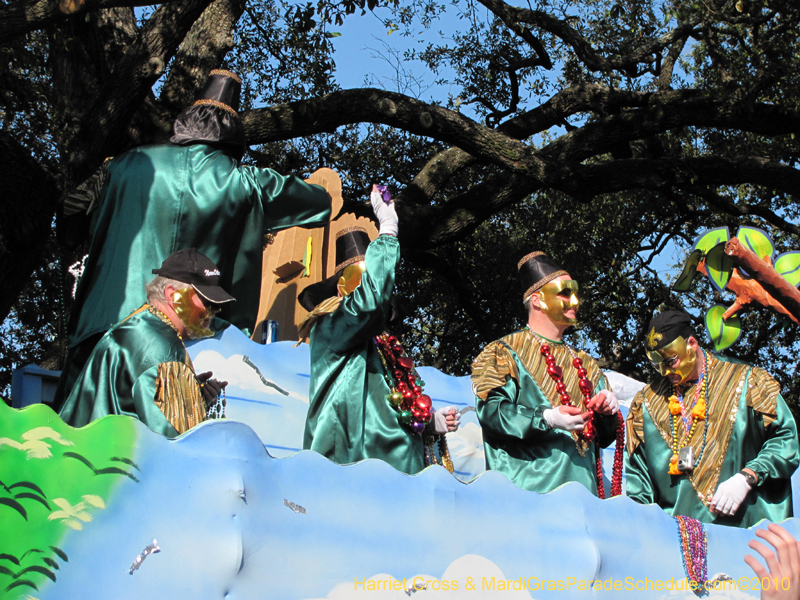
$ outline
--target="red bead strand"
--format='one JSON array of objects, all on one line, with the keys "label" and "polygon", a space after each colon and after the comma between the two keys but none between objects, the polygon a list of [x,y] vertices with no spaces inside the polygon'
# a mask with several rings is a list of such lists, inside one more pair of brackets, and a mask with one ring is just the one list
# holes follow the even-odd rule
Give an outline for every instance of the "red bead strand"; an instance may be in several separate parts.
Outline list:
[{"label": "red bead strand", "polygon": [[[611,497],[621,495],[624,440],[624,421],[619,411],[616,415],[616,443],[612,470]],[[540,340],[540,352],[546,361],[548,374],[556,383],[556,389],[562,405],[572,406],[572,400],[563,381],[563,371],[561,367],[555,364],[555,359],[551,353],[549,345]],[[587,377],[588,373],[579,357],[574,357],[572,363],[577,372],[579,379],[578,385],[586,404],[591,399],[594,389],[592,382]],[[602,456],[602,449],[596,441],[596,465],[595,463],[598,495],[601,499],[605,499],[605,491],[603,485]],[[590,420],[586,423],[581,436],[589,442],[597,436],[594,420],[595,412],[590,409]]]}]

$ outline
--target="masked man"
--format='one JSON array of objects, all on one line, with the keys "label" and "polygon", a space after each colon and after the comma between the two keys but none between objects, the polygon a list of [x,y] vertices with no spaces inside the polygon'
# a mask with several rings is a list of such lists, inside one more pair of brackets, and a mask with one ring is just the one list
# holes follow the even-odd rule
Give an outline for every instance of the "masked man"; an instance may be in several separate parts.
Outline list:
[{"label": "masked man", "polygon": [[[501,472],[521,488],[542,493],[548,492],[570,481],[579,482],[597,496],[599,483],[596,476],[598,450],[594,441],[586,438],[593,435],[604,448],[614,440],[618,402],[596,362],[584,352],[570,348],[562,339],[564,332],[576,322],[580,302],[577,296],[578,284],[550,258],[541,252],[534,252],[524,257],[518,265],[524,303],[528,316],[527,327],[489,344],[472,363],[472,379],[478,417],[483,430],[487,468]],[[592,389],[600,390],[595,396]]]},{"label": "masked man", "polygon": [[776,523],[792,516],[790,477],[800,461],[796,428],[793,417],[780,394],[779,384],[762,369],[707,352],[699,346],[687,314],[669,311],[655,316],[648,326],[644,349],[659,373],[634,399],[627,420],[627,495],[641,503],[657,503],[670,514],[688,516],[703,521],[749,528],[763,517]]},{"label": "masked man", "polygon": [[167,258],[159,269],[152,270],[157,276],[146,285],[147,303],[107,332],[96,346],[59,415],[66,423],[77,427],[108,414],[124,414],[138,418],[153,430],[171,438],[183,433],[208,417],[224,415],[224,401],[218,395],[227,383],[211,379],[211,372],[196,375],[183,341],[211,336],[214,316],[226,304],[235,300],[218,285],[222,276],[214,263],[194,248],[178,251]]},{"label": "masked man", "polygon": [[[380,458],[408,475],[417,473],[435,460],[433,442],[425,443],[426,438],[456,430],[460,417],[453,406],[433,411],[430,398],[422,392],[411,361],[393,336],[383,333],[392,309],[391,298],[400,251],[397,239],[398,221],[393,202],[374,188],[371,196],[372,206],[380,224],[380,235],[371,244],[366,230],[358,227],[344,229],[336,236],[336,261],[335,276],[305,289],[299,297],[300,303],[311,311],[300,329],[301,340],[310,333],[311,374],[308,412],[303,447],[318,452],[341,465],[370,458]],[[446,467],[449,460],[446,450],[441,450],[441,460]]]},{"label": "masked man", "polygon": [[80,194],[71,195],[65,203],[65,214],[75,213],[59,224],[60,235],[70,228],[68,220],[88,211],[91,221],[91,242],[69,325],[69,352],[54,403],[57,407],[66,396],[91,351],[103,333],[139,306],[141,291],[152,269],[157,268],[168,255],[182,248],[195,247],[212,260],[223,274],[221,284],[238,299],[234,306],[226,307],[222,316],[245,332],[255,325],[259,303],[264,234],[295,226],[316,227],[329,223],[331,199],[323,187],[307,184],[297,177],[285,177],[271,170],[241,165],[245,144],[244,127],[237,113],[241,83],[237,76],[227,71],[214,70],[198,100],[176,118],[171,142],[135,148],[113,159]]}]

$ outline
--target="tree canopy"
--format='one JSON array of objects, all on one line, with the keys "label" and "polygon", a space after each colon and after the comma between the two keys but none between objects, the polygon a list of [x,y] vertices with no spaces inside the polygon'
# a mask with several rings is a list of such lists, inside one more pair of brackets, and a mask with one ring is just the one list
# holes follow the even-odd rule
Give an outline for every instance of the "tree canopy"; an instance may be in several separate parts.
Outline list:
[{"label": "tree canopy", "polygon": [[[582,285],[584,303],[575,343],[592,348],[603,366],[645,379],[641,332],[658,307],[705,308],[713,290],[701,283],[688,296],[675,296],[657,266],[665,249],[680,253],[702,229],[753,225],[768,229],[781,250],[800,249],[800,227],[794,194],[800,187],[795,134],[800,128],[797,64],[800,5],[789,0],[632,0],[543,0],[518,6],[498,0],[410,1],[356,0],[293,3],[268,0],[176,0],[151,6],[134,0],[16,0],[0,4],[0,44],[3,48],[0,144],[4,198],[0,215],[0,314],[41,337],[41,352],[57,340],[55,315],[39,324],[40,313],[59,307],[69,280],[53,275],[59,254],[49,240],[59,195],[84,181],[106,158],[139,144],[166,139],[174,116],[190,102],[211,68],[228,67],[245,78],[243,121],[251,151],[246,160],[284,172],[307,172],[326,165],[343,174],[347,210],[362,211],[369,182],[389,183],[397,193],[404,261],[397,288],[407,317],[397,330],[421,362],[463,375],[482,345],[518,327],[523,316],[515,262],[537,248],[554,256]],[[332,46],[342,22],[376,15],[394,36],[424,36],[433,40],[399,57],[449,90],[447,98],[408,93],[414,86],[340,88]],[[755,313],[746,317],[747,335],[730,351],[775,372],[794,401],[800,386],[796,369],[797,333],[769,314]],[[15,347],[6,334],[2,352],[6,368]],[[433,36],[444,19],[456,33]],[[66,253],[59,259],[66,266],[77,257]]]}]

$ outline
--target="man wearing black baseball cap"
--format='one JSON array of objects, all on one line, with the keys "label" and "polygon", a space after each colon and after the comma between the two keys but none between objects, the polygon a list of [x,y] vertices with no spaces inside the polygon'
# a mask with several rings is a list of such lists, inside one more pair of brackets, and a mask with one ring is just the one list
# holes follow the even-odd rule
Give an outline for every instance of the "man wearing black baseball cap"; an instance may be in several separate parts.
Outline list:
[{"label": "man wearing black baseball cap", "polygon": [[193,247],[172,253],[154,273],[156,277],[146,285],[147,302],[107,332],[94,349],[60,413],[64,421],[73,426],[81,426],[108,414],[123,414],[136,417],[152,429],[168,437],[176,437],[209,417],[224,414],[224,402],[218,396],[227,383],[211,379],[212,372],[196,374],[183,342],[187,339],[197,339],[213,335],[212,322],[223,305],[235,301],[220,285],[221,273],[213,262]]},{"label": "man wearing black baseball cap", "polygon": [[627,420],[627,454],[626,469],[627,495],[639,503],[658,503],[668,514],[692,517],[702,521],[748,528],[764,518],[776,523],[792,516],[791,476],[800,461],[795,421],[780,394],[780,385],[763,369],[705,351],[698,343],[690,316],[683,312],[665,311],[655,316],[647,326],[644,342],[646,354],[659,374],[634,398]]}]

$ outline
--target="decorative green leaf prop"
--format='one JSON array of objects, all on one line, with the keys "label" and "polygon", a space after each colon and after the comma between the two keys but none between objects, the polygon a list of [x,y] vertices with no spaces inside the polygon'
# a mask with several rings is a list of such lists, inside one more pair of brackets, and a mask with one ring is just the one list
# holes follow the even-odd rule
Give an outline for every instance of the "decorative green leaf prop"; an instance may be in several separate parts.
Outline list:
[{"label": "decorative green leaf prop", "polygon": [[730,279],[734,264],[732,260],[724,251],[725,244],[723,241],[708,251],[706,255],[706,268],[708,277],[716,291],[722,292],[726,287]]},{"label": "decorative green leaf prop", "polygon": [[762,259],[768,255],[771,259],[775,251],[775,248],[770,236],[762,229],[753,227],[743,226],[738,229],[736,236],[744,246],[753,251],[758,257]]},{"label": "decorative green leaf prop", "polygon": [[723,244],[730,240],[730,235],[728,227],[721,227],[709,230],[699,235],[696,239],[692,250],[700,250],[704,256],[713,248],[722,243]]},{"label": "decorative green leaf prop", "polygon": [[775,260],[774,267],[776,272],[792,285],[796,287],[800,282],[800,251],[791,251],[779,255]]},{"label": "decorative green leaf prop", "polygon": [[741,334],[741,321],[738,315],[730,316],[727,321],[722,320],[722,316],[726,309],[724,305],[714,305],[706,312],[705,321],[707,331],[716,351],[722,351],[733,345],[739,338]]},{"label": "decorative green leaf prop", "polygon": [[700,261],[715,247],[726,242],[730,239],[730,234],[727,227],[721,227],[706,231],[696,238],[694,244],[692,251],[686,260],[682,271],[672,288],[674,292],[685,292],[689,291],[693,280],[697,272],[696,268]]},{"label": "decorative green leaf prop", "polygon": [[[744,247],[750,249],[761,259],[768,256],[771,260],[775,251],[775,247],[769,235],[763,229],[747,226],[741,226],[738,230],[736,236]],[[749,274],[739,266],[740,271],[744,276],[749,277]]]},{"label": "decorative green leaf prop", "polygon": [[683,270],[673,286],[673,291],[678,292],[685,292],[689,291],[693,280],[698,271],[696,269],[702,257],[702,251],[698,250],[695,250],[690,253],[684,264]]}]

